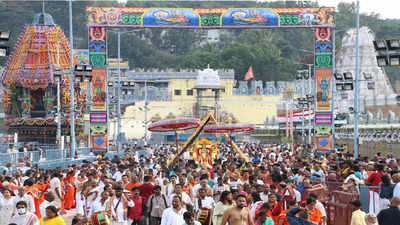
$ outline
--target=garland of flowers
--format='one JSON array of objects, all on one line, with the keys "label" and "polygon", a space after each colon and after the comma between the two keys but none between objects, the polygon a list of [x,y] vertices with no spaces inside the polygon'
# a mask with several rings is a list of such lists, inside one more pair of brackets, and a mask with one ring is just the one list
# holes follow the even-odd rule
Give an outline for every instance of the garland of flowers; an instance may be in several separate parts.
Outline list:
[{"label": "garland of flowers", "polygon": [[[35,125],[39,126],[50,125],[56,125],[57,123],[58,122],[54,119],[56,118],[33,118],[35,119],[29,118],[9,118],[7,119],[6,120],[6,125],[13,125],[11,126],[20,125]],[[70,120],[68,119],[63,119],[62,118],[61,123],[65,125],[69,125],[70,124]],[[75,120],[77,124],[82,124],[84,123],[84,119],[79,118],[75,119]]]}]

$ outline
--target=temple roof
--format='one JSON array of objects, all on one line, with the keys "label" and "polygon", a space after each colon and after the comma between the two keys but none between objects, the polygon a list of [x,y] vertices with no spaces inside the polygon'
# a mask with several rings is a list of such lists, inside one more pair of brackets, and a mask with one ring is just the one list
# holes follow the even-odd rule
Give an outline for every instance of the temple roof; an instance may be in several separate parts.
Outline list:
[{"label": "temple roof", "polygon": [[32,25],[35,26],[41,25],[50,26],[55,26],[54,20],[53,19],[51,15],[47,13],[43,12],[35,15],[33,21]]},{"label": "temple roof", "polygon": [[43,18],[42,22],[37,15],[37,21],[34,20],[33,25],[26,25],[19,37],[14,49],[13,54],[9,57],[1,77],[2,84],[8,87],[20,86],[32,89],[44,88],[54,84],[54,68],[60,68],[62,72],[67,72],[70,68],[70,49],[69,44],[63,32],[60,27],[55,25],[50,15],[42,13]]},{"label": "temple roof", "polygon": [[204,88],[209,89],[207,88],[218,89],[222,89],[224,88],[222,84],[221,86],[220,78],[217,70],[213,70],[209,68],[207,68],[199,71],[197,76],[195,88],[200,88],[200,89]]}]

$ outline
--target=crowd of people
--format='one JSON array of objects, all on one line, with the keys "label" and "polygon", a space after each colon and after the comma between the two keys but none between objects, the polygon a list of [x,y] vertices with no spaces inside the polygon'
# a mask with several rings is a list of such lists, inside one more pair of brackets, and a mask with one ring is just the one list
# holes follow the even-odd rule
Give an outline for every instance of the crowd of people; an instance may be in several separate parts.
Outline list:
[{"label": "crowd of people", "polygon": [[[146,146],[147,154],[139,157],[133,149],[127,149],[125,157],[117,158],[98,157],[94,162],[85,161],[82,165],[72,165],[65,169],[43,170],[29,164],[16,172],[6,169],[0,177],[0,225],[64,225],[63,215],[70,211],[75,213],[72,224],[79,225],[87,224],[138,225],[310,225],[329,225],[327,210],[327,203],[322,200],[322,195],[312,190],[327,190],[328,182],[335,182],[339,184],[338,188],[356,196],[347,203],[352,206],[351,225],[395,225],[400,221],[400,180],[399,159],[395,159],[390,153],[386,157],[378,153],[372,158],[363,157],[357,160],[353,159],[351,154],[338,152],[327,155],[317,153],[311,146],[245,143],[237,144],[249,161],[242,159],[228,144],[218,143],[219,154],[210,167],[199,165],[186,154],[181,155],[170,167],[166,164],[176,152],[178,148],[168,145]],[[369,214],[364,214],[359,197],[359,185],[381,186],[370,190]]]}]

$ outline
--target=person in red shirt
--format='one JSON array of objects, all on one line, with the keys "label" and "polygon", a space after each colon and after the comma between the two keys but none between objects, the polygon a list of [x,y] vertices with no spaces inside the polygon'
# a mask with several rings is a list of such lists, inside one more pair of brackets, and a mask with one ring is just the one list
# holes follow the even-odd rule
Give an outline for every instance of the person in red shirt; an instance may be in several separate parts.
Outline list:
[{"label": "person in red shirt", "polygon": [[278,223],[278,218],[282,210],[282,207],[277,200],[277,198],[276,194],[272,193],[273,194],[269,194],[268,199],[268,203],[270,207],[270,211],[267,212],[268,217],[271,217],[273,220],[275,225],[276,224]]},{"label": "person in red shirt", "polygon": [[[369,194],[370,203],[369,206],[369,212],[372,213],[378,214],[380,212],[381,208],[379,193],[379,188],[374,188],[376,189],[370,189]],[[369,176],[367,181],[367,185],[373,186],[377,186],[381,183],[382,179],[383,174],[384,176],[384,165],[382,164],[377,164],[376,167],[376,172],[373,173]]]},{"label": "person in red shirt", "polygon": [[140,196],[147,202],[147,201],[149,198],[154,192],[154,187],[151,183],[152,177],[150,176],[145,176],[144,178],[144,182],[139,188],[140,192]]},{"label": "person in red shirt", "polygon": [[144,216],[146,212],[146,206],[144,198],[141,196],[140,195],[140,188],[138,187],[134,187],[132,190],[133,195],[131,198],[131,199],[134,203],[134,207],[130,207],[128,213],[129,224],[134,225],[141,225],[145,223],[145,216]]},{"label": "person in red shirt", "polygon": [[286,209],[289,201],[294,200],[295,200],[295,195],[293,190],[291,186],[286,184],[285,182],[280,182],[279,185],[279,195],[281,196],[280,203],[282,205],[283,209]]}]

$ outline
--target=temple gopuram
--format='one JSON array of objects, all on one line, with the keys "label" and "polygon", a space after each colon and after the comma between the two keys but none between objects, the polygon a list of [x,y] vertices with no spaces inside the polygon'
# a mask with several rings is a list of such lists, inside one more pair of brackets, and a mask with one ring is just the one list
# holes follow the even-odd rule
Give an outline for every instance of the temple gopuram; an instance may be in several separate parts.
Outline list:
[{"label": "temple gopuram", "polygon": [[[54,75],[59,73],[60,79],[61,118],[62,136],[68,136],[70,127],[69,125],[70,83],[69,75],[70,67],[70,46],[61,28],[55,24],[51,15],[43,12],[35,14],[32,25],[25,25],[18,39],[13,52],[8,59],[4,70],[1,76],[1,81],[5,90],[2,94],[2,104],[6,117],[6,124],[9,134],[18,133],[18,141],[23,142],[37,142],[47,144],[55,144],[57,139],[57,82]],[[83,116],[77,112],[77,117],[76,122],[78,135],[83,129]],[[84,96],[80,94],[80,85],[78,82],[75,100],[78,104],[85,103]]]}]

